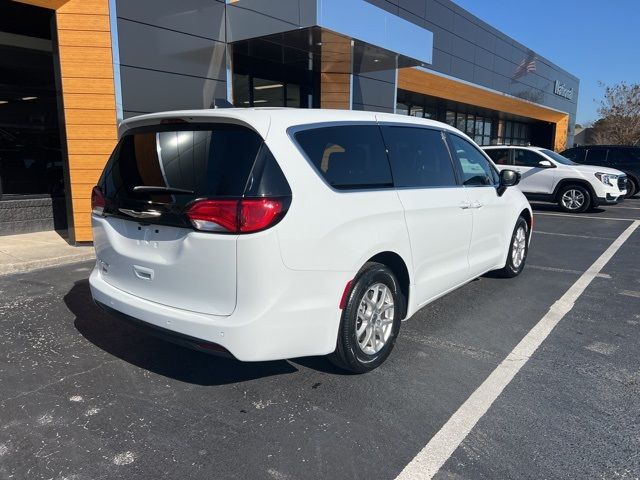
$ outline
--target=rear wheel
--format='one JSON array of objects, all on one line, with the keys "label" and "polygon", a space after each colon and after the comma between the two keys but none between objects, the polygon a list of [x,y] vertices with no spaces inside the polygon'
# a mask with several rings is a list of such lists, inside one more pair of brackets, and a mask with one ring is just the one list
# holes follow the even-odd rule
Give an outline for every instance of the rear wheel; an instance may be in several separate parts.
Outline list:
[{"label": "rear wheel", "polygon": [[564,211],[570,213],[581,213],[590,208],[592,201],[589,191],[585,188],[579,185],[569,185],[562,187],[558,195],[558,206]]},{"label": "rear wheel", "polygon": [[511,238],[510,245],[505,266],[501,269],[497,271],[498,275],[507,278],[512,278],[518,276],[524,269],[528,252],[529,225],[523,217],[519,217],[517,221]]},{"label": "rear wheel", "polygon": [[638,191],[638,186],[637,182],[633,179],[628,177],[627,182],[627,193],[625,194],[625,198],[630,198],[635,195]]},{"label": "rear wheel", "polygon": [[336,366],[354,373],[364,373],[374,369],[384,362],[393,349],[405,310],[405,300],[396,277],[388,267],[382,264],[370,262],[366,264],[356,277],[343,312],[335,351],[329,358]]}]

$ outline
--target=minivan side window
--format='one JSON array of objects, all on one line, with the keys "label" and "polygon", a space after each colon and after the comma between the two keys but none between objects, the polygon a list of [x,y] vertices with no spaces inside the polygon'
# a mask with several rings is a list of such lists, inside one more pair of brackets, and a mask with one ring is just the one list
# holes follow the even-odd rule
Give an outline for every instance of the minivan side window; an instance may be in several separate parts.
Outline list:
[{"label": "minivan side window", "polygon": [[488,149],[484,151],[486,152],[496,165],[511,165],[510,154],[510,149]]},{"label": "minivan side window", "polygon": [[303,151],[320,174],[331,187],[342,190],[393,187],[393,181],[389,164],[380,130],[377,125],[342,125],[326,127],[314,128],[302,130],[294,134],[295,139]]},{"label": "minivan side window", "polygon": [[387,147],[393,173],[395,187],[440,187],[457,186],[455,173],[447,147],[443,140],[441,131],[432,129],[400,126],[384,126],[382,129],[383,137]]},{"label": "minivan side window", "polygon": [[466,186],[493,186],[497,184],[499,180],[499,176],[495,169],[476,147],[466,140],[456,135],[450,134],[448,136],[451,144],[453,152],[459,163],[463,176],[463,184]]}]

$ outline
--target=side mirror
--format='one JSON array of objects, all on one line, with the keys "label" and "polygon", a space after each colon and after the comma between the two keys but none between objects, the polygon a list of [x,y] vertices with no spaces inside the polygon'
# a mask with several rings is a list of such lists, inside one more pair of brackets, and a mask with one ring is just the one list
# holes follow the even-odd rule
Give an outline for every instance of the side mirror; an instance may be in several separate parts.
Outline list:
[{"label": "side mirror", "polygon": [[508,187],[514,186],[518,184],[520,180],[521,176],[518,172],[513,170],[505,169],[500,171],[500,181],[497,190],[498,195],[502,196]]},{"label": "side mirror", "polygon": [[547,160],[542,160],[538,162],[538,167],[543,168],[553,168],[554,166],[551,161]]}]

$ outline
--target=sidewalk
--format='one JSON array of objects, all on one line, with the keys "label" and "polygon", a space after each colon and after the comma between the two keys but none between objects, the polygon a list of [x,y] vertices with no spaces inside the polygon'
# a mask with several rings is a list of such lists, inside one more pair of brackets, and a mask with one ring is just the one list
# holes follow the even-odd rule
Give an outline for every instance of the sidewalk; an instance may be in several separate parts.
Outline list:
[{"label": "sidewalk", "polygon": [[35,269],[88,260],[95,258],[93,246],[76,247],[69,245],[61,235],[55,231],[47,231],[34,233],[8,236],[0,236],[0,276],[13,273],[24,272]]}]

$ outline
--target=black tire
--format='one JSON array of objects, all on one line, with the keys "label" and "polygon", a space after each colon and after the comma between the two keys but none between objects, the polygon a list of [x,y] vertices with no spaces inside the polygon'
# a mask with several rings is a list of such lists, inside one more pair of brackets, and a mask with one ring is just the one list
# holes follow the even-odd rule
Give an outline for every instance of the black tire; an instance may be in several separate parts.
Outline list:
[{"label": "black tire", "polygon": [[[496,272],[498,276],[505,278],[512,278],[521,274],[525,266],[528,253],[529,243],[529,225],[523,217],[519,217],[517,221],[510,239],[509,248],[506,263],[504,267]],[[520,229],[523,229],[524,233],[524,254],[520,263],[517,264],[513,253],[517,243],[515,241]]]},{"label": "black tire", "polygon": [[[355,278],[348,296],[346,305],[343,311],[338,335],[336,350],[328,358],[338,367],[353,373],[365,373],[376,368],[384,362],[391,353],[406,311],[406,301],[394,273],[385,265],[369,261],[360,271]],[[368,353],[363,350],[358,341],[356,330],[359,322],[361,326],[363,321],[358,319],[358,312],[366,294],[372,293],[369,288],[377,284],[382,284],[386,286],[393,300],[393,318],[386,331],[390,330],[388,338],[380,350],[374,353]],[[374,342],[381,336],[373,333]],[[363,343],[368,330],[361,337]]]},{"label": "black tire", "polygon": [[638,194],[638,184],[633,178],[629,177],[627,179],[627,193],[625,194],[625,198],[627,199],[633,197],[637,192]]},{"label": "black tire", "polygon": [[[591,208],[592,202],[592,197],[588,189],[580,185],[570,184],[562,187],[558,193],[557,202],[561,210],[568,213],[581,213]],[[576,202],[575,207],[568,207],[569,203],[565,204],[565,195],[575,198],[575,202],[581,201],[578,205]]]}]

